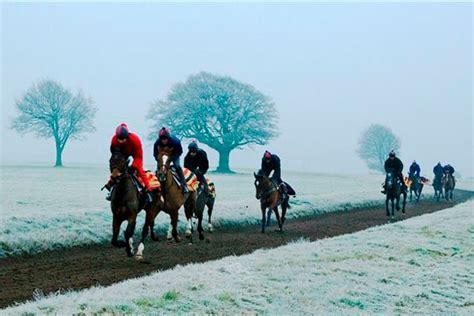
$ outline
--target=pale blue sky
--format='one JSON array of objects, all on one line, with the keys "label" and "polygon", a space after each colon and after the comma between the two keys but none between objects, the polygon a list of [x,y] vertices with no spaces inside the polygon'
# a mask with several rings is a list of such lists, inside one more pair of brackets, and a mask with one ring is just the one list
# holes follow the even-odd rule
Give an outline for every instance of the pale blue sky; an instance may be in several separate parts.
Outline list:
[{"label": "pale blue sky", "polygon": [[[390,127],[402,140],[402,158],[406,164],[417,158],[429,176],[435,161],[450,162],[464,175],[473,175],[472,78],[472,4],[338,4],[2,4],[1,41],[2,162],[54,162],[54,148],[51,141],[35,139],[32,135],[21,137],[7,128],[12,117],[14,101],[37,79],[49,77],[73,89],[80,89],[93,98],[99,110],[96,119],[97,132],[88,136],[86,141],[68,143],[63,156],[64,163],[90,162],[107,163],[110,137],[116,125],[125,120],[143,139],[149,132],[149,123],[144,119],[153,100],[165,97],[173,83],[185,80],[189,74],[204,71],[228,75],[253,85],[275,101],[280,115],[280,137],[266,146],[235,152],[230,159],[234,167],[258,167],[261,154],[267,148],[281,155],[283,168],[326,172],[359,173],[369,171],[354,153],[360,132],[371,123],[381,123]],[[145,163],[152,167],[151,142],[145,141]],[[217,155],[210,151],[211,165],[217,165]]]}]

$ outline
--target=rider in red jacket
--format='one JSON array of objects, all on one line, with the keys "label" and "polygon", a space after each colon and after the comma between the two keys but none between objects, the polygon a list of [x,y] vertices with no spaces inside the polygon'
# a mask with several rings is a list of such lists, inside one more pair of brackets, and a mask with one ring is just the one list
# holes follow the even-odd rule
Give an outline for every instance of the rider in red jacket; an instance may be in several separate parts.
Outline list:
[{"label": "rider in red jacket", "polygon": [[142,180],[145,186],[145,189],[148,193],[150,190],[150,184],[148,179],[143,168],[143,151],[141,141],[138,135],[129,131],[127,124],[123,123],[117,127],[115,135],[112,137],[110,149],[111,153],[118,151],[127,158],[129,157],[133,157],[133,161],[132,166],[137,172],[137,176]]}]

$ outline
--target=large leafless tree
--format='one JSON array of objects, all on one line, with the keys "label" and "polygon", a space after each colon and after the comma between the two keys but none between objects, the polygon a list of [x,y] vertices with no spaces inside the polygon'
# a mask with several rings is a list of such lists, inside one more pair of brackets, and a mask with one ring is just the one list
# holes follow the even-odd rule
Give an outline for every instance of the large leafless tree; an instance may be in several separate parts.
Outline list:
[{"label": "large leafless tree", "polygon": [[365,161],[369,169],[384,173],[384,163],[387,158],[390,151],[393,150],[398,154],[400,149],[401,143],[398,137],[388,128],[379,124],[373,124],[366,129],[361,135],[357,152],[360,158]]},{"label": "large leafless tree", "polygon": [[219,163],[217,171],[222,172],[231,172],[229,165],[229,159],[231,151],[252,144],[264,145],[271,139],[277,135],[277,113],[273,102],[267,97],[250,85],[239,82],[229,77],[202,72],[191,76],[183,83],[174,84],[166,99],[154,102],[148,116],[153,123],[153,131],[149,137],[153,139],[157,137],[157,132],[163,125],[171,128],[172,132],[180,137],[189,139],[194,138],[219,152]]},{"label": "large leafless tree", "polygon": [[71,139],[79,139],[86,133],[94,131],[93,121],[96,111],[92,104],[92,100],[86,97],[80,92],[74,94],[59,83],[51,80],[42,80],[35,84],[26,91],[20,100],[15,103],[18,114],[13,120],[11,127],[21,134],[30,133],[35,133],[38,137],[45,138],[54,138],[56,149],[56,159],[55,166],[62,166],[62,154],[66,144]]}]

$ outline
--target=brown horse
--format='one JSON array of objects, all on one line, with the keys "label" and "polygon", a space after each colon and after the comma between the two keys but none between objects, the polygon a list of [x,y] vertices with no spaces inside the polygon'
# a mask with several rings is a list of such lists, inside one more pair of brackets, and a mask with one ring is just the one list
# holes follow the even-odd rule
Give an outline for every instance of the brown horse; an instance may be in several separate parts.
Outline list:
[{"label": "brown horse", "polygon": [[[111,208],[113,215],[113,234],[111,242],[113,246],[120,247],[126,247],[126,252],[129,257],[133,256],[133,236],[136,224],[137,214],[141,211],[140,198],[140,194],[132,179],[132,175],[129,173],[127,160],[120,152],[114,152],[109,161],[109,165],[111,173],[111,177],[115,184],[111,196]],[[118,236],[121,224],[125,221],[129,222],[124,234],[125,238],[125,241],[119,241]]]},{"label": "brown horse", "polygon": [[[168,232],[168,239],[174,239],[176,243],[180,241],[177,230],[178,216],[179,216],[178,211],[184,205],[186,216],[188,220],[186,234],[191,240],[192,218],[196,205],[196,192],[192,191],[187,194],[183,194],[182,189],[175,180],[170,166],[171,162],[169,151],[160,151],[158,158],[158,166],[157,175],[161,185],[160,192],[156,199],[154,198],[151,206],[147,215],[147,222],[149,223],[149,227],[153,227],[155,218],[161,210],[170,215],[170,228]],[[151,236],[153,240],[158,240],[158,239],[151,228]]]},{"label": "brown horse", "polygon": [[[273,210],[277,219],[279,227],[280,232],[284,231],[283,230],[283,225],[285,221],[285,217],[287,210],[289,207],[289,196],[284,197],[281,203],[282,212],[281,219],[278,209],[279,203],[281,198],[281,194],[276,183],[266,176],[262,174],[258,174],[254,173],[255,181],[254,183],[256,188],[256,197],[260,202],[261,209],[262,215],[262,221],[261,232],[265,234],[265,226],[268,226],[270,222],[271,212]],[[265,210],[268,210],[267,215],[267,219],[265,215]]]},{"label": "brown horse", "polygon": [[442,180],[444,192],[445,199],[448,201],[453,199],[453,192],[455,187],[455,183],[454,176],[448,172],[446,172],[443,177]]}]

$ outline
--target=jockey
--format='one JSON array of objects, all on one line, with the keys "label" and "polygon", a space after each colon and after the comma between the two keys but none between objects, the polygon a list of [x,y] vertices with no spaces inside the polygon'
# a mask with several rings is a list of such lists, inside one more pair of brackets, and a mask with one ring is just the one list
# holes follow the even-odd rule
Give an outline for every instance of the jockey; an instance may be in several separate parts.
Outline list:
[{"label": "jockey", "polygon": [[261,164],[261,169],[260,173],[262,173],[266,176],[268,177],[273,170],[272,180],[274,180],[278,186],[282,183],[281,174],[281,167],[280,158],[275,154],[273,154],[269,153],[271,152],[265,151]]},{"label": "jockey", "polygon": [[[136,170],[137,176],[141,179],[144,184],[144,189],[147,202],[151,202],[150,185],[149,180],[143,168],[143,152],[141,140],[137,134],[130,132],[126,123],[121,123],[117,128],[115,134],[112,138],[110,148],[111,153],[119,152],[127,158],[132,156],[133,160],[132,167]],[[111,180],[106,184],[106,188],[111,192],[112,183]],[[111,199],[111,194],[110,192],[106,199],[109,200]]]},{"label": "jockey", "polygon": [[203,149],[199,148],[197,143],[194,139],[188,146],[188,152],[184,160],[184,167],[187,168],[195,174],[200,182],[207,191],[207,182],[204,175],[208,171],[209,167],[209,163],[206,152]]},{"label": "jockey", "polygon": [[440,162],[438,162],[438,163],[433,169],[433,173],[435,174],[435,178],[441,179],[442,176],[444,172],[444,169]]},{"label": "jockey", "polygon": [[277,185],[281,188],[283,188],[283,192],[292,195],[296,194],[292,187],[288,184],[282,181],[281,176],[281,167],[280,158],[276,154],[272,154],[266,150],[262,158],[261,167],[259,174],[263,174],[268,177],[273,170],[273,174],[271,179],[275,181]]},{"label": "jockey", "polygon": [[169,150],[171,154],[170,158],[174,165],[177,171],[182,187],[183,193],[189,193],[184,175],[183,170],[180,165],[180,157],[183,152],[181,141],[175,136],[171,134],[169,128],[162,127],[159,132],[159,136],[154,145],[154,156],[156,161],[158,161],[160,150]]},{"label": "jockey", "polygon": [[420,167],[415,160],[414,160],[409,169],[409,178],[412,178],[415,174],[418,177],[420,177],[420,173],[421,171]]},{"label": "jockey", "polygon": [[[389,154],[389,158],[385,161],[384,166],[385,171],[388,173],[389,171],[393,171],[401,183],[402,185],[402,190],[405,192],[407,188],[405,183],[404,180],[402,172],[403,170],[403,164],[401,160],[397,157],[396,156],[395,152],[392,150]],[[385,185],[383,190],[382,193],[386,194]]]},{"label": "jockey", "polygon": [[444,166],[443,169],[444,173],[447,173],[451,175],[452,176],[454,176],[455,169],[449,164],[448,164]]}]

